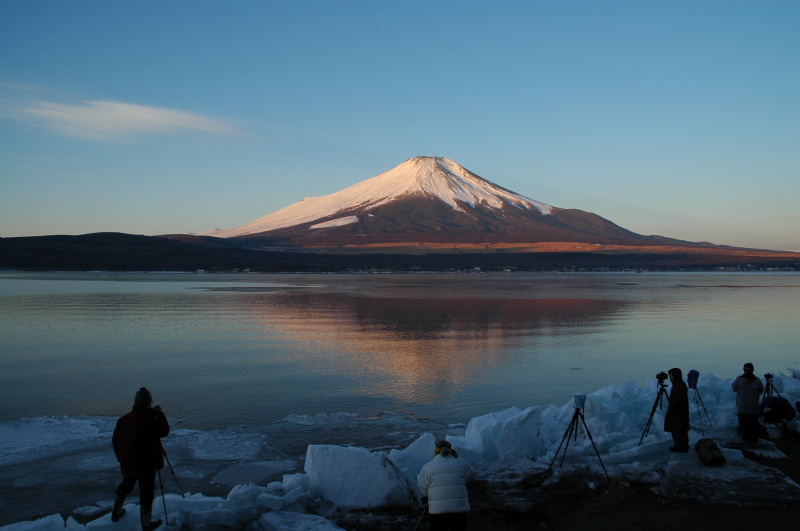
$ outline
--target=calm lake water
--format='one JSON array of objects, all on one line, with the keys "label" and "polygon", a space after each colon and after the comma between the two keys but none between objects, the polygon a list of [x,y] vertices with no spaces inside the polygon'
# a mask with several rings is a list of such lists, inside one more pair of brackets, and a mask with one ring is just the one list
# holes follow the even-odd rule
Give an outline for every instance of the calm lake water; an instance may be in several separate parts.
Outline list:
[{"label": "calm lake water", "polygon": [[269,424],[293,414],[406,412],[450,424],[509,407],[566,403],[575,392],[592,392],[613,383],[651,380],[657,372],[676,366],[726,377],[736,376],[745,360],[755,363],[757,374],[800,366],[800,273],[659,273],[326,275],[100,274],[5,274],[0,274],[0,422],[45,415],[118,415],[128,410],[138,387],[146,385],[171,417],[184,419],[185,428],[212,429]]}]

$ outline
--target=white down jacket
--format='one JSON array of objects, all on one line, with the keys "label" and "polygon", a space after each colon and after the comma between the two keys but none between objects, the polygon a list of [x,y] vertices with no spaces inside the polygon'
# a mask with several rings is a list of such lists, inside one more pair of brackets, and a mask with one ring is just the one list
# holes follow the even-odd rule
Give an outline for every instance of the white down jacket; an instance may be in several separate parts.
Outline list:
[{"label": "white down jacket", "polygon": [[428,496],[429,502],[429,513],[434,514],[466,512],[470,509],[466,484],[474,479],[474,471],[467,463],[450,455],[446,456],[436,455],[433,460],[426,464],[422,469],[418,477],[418,486],[422,496]]}]

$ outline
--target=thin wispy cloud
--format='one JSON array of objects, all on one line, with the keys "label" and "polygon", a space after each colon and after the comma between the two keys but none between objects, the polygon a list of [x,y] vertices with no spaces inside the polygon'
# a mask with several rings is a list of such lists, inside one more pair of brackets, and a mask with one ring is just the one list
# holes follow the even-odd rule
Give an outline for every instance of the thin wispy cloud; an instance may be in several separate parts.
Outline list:
[{"label": "thin wispy cloud", "polygon": [[77,103],[60,103],[49,101],[37,101],[17,106],[11,117],[37,127],[41,127],[62,135],[92,140],[112,142],[130,140],[140,136],[157,135],[208,135],[241,136],[243,132],[222,120],[181,110],[146,106],[112,101],[89,101]]}]

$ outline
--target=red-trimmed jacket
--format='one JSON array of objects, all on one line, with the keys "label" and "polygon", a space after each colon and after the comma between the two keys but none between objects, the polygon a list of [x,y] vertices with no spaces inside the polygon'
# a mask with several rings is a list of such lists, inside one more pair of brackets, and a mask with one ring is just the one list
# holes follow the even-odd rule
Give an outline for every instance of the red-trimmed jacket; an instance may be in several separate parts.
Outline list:
[{"label": "red-trimmed jacket", "polygon": [[123,475],[139,477],[156,471],[164,467],[163,453],[160,438],[167,436],[170,430],[165,414],[144,406],[133,406],[132,411],[119,419],[115,428],[112,439],[112,445]]}]

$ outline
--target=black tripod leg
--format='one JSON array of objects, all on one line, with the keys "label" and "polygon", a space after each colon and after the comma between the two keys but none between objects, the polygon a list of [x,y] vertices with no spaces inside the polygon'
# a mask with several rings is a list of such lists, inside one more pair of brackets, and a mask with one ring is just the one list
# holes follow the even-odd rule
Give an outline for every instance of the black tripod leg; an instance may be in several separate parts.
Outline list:
[{"label": "black tripod leg", "polygon": [[702,419],[702,415],[700,411],[700,406],[698,402],[698,393],[696,389],[694,389],[694,395],[693,400],[696,406],[701,429],[701,433],[704,437],[704,431]]},{"label": "black tripod leg", "polygon": [[660,396],[660,391],[659,393],[649,415],[649,417],[645,427],[640,438],[640,440],[637,446],[640,446],[644,438],[648,434],[655,412],[658,405]]},{"label": "black tripod leg", "polygon": [[164,490],[163,485],[162,477],[160,469],[156,472],[158,472],[159,482],[161,490],[166,525],[169,526],[168,516]]},{"label": "black tripod leg", "polygon": [[601,458],[598,450],[594,442],[591,434],[585,420],[584,416],[580,414],[581,421],[582,421],[588,437],[595,451],[599,461],[608,481],[610,482],[610,478],[605,468]]},{"label": "black tripod leg", "polygon": [[186,498],[183,491],[179,483],[178,479],[166,453],[162,447],[163,454],[166,460],[178,488],[182,498]]},{"label": "black tripod leg", "polygon": [[569,426],[563,437],[553,457],[546,473],[544,477],[547,477],[560,451],[562,446],[567,439],[570,434],[570,429]]},{"label": "black tripod leg", "polygon": [[701,404],[706,415],[709,423],[712,428],[713,426],[713,422],[712,422],[705,406],[703,402],[702,397],[699,392],[698,390],[697,392],[697,397],[699,398],[700,404]]},{"label": "black tripod leg", "polygon": [[[574,433],[576,440],[577,438],[577,412],[573,417],[569,426],[568,431],[569,435]],[[567,437],[566,443],[560,464],[560,468],[562,466],[565,459],[570,441],[570,437]]]},{"label": "black tripod leg", "polygon": [[663,397],[666,396],[668,403],[669,401],[669,396],[664,388],[665,387],[660,387],[657,396],[650,413],[648,420],[640,438],[639,442],[637,446],[640,446],[644,438],[648,435],[656,409],[660,406],[663,401]]}]

